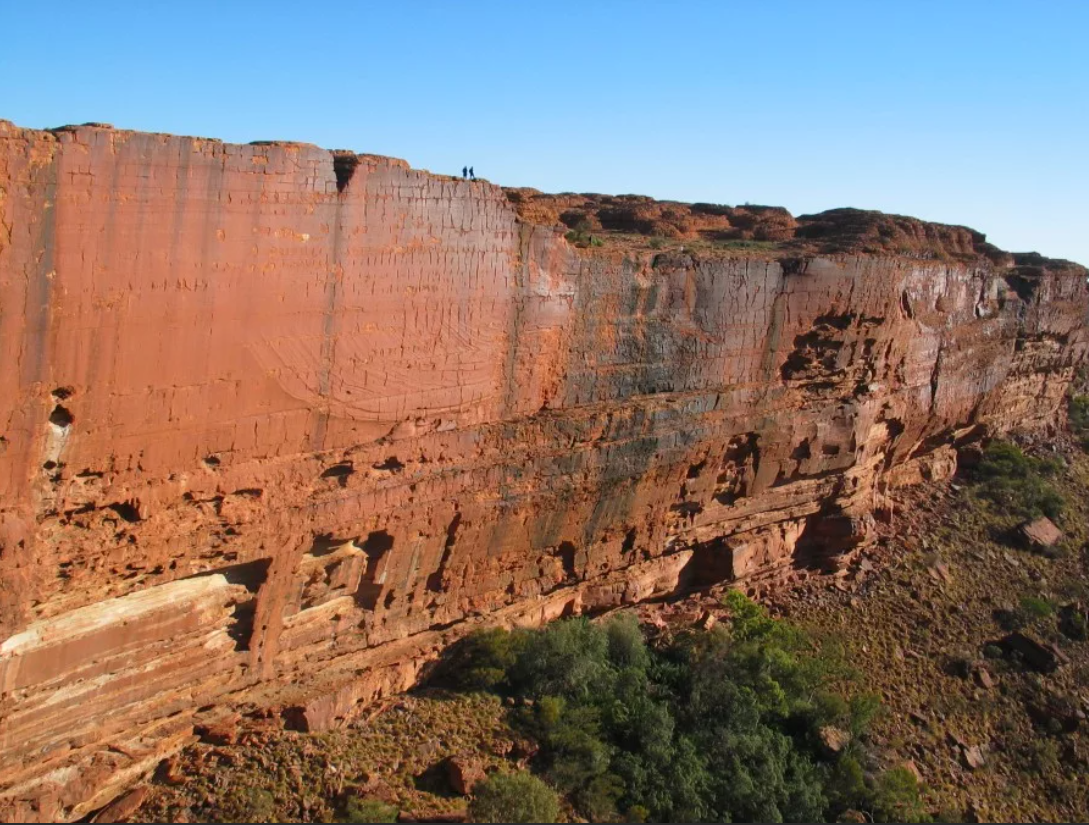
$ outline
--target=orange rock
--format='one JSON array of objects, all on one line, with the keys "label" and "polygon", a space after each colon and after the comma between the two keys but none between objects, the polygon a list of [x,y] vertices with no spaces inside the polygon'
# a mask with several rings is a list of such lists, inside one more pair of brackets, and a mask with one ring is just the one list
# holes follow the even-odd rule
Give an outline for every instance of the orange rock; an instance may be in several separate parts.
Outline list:
[{"label": "orange rock", "polygon": [[818,732],[822,747],[830,754],[833,755],[840,753],[849,743],[852,737],[849,732],[833,726],[825,726],[820,728]]},{"label": "orange rock", "polygon": [[1019,529],[1022,538],[1029,546],[1044,549],[1054,546],[1062,538],[1062,534],[1050,519],[1043,516],[1033,521],[1022,524]]},{"label": "orange rock", "polygon": [[914,761],[915,760],[907,760],[902,763],[902,767],[912,774],[918,784],[923,784],[924,780],[921,772]]},{"label": "orange rock", "polygon": [[[957,465],[952,436],[971,424],[996,432],[1051,423],[1086,352],[1086,270],[1033,255],[1003,256],[973,230],[848,209],[795,218],[782,209],[658,203],[647,199],[547,195],[430,175],[397,160],[277,142],[245,146],[87,125],[40,132],[2,123],[0,135],[0,347],[14,367],[0,371],[0,685],[4,703],[4,745],[0,753],[0,818],[79,819],[172,753],[210,713],[284,708],[283,722],[310,731],[340,725],[411,686],[447,645],[484,622],[517,627],[654,600],[725,581],[760,589],[796,569],[833,572],[875,536],[872,508],[887,487],[945,478]],[[586,217],[606,245],[577,250],[554,224]],[[659,249],[610,233],[631,229],[668,234],[686,245]],[[760,241],[744,250],[713,246],[720,239]],[[79,777],[57,788],[52,775]]]},{"label": "orange rock", "polygon": [[90,821],[94,823],[111,823],[125,820],[137,810],[149,793],[148,786],[141,786],[125,794],[101,810]]},{"label": "orange rock", "polygon": [[470,794],[474,785],[485,778],[486,774],[482,765],[479,760],[468,756],[456,756],[445,759],[445,767],[446,775],[452,790],[461,795],[466,795]]}]

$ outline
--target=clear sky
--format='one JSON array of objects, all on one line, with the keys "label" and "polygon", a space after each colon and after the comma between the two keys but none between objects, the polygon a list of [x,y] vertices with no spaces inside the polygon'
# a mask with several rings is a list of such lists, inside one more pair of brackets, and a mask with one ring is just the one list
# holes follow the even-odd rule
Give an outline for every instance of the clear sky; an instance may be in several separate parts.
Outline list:
[{"label": "clear sky", "polygon": [[677,200],[784,205],[796,214],[850,205],[973,226],[1002,247],[1089,262],[1089,6],[1087,0],[912,0],[692,2],[408,2],[117,2],[0,0],[0,117],[33,128],[100,120],[120,127],[215,137],[234,142],[288,139],[406,158],[413,166],[454,174],[468,163],[492,182],[558,191],[644,194]]}]

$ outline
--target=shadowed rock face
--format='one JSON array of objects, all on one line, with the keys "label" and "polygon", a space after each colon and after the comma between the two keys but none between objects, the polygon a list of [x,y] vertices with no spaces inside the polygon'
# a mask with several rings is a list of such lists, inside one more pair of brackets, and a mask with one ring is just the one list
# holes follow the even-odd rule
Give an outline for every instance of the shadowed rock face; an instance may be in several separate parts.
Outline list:
[{"label": "shadowed rock face", "polygon": [[[1061,261],[994,255],[967,229],[944,258],[815,253],[810,240],[790,233],[797,254],[737,257],[572,248],[554,227],[523,222],[503,189],[412,171],[401,161],[278,143],[245,146],[88,126],[40,133],[0,122],[0,411],[0,807],[7,818],[76,818],[104,803],[222,712],[272,708],[292,726],[315,730],[344,720],[377,697],[408,687],[445,644],[483,622],[535,623],[734,579],[756,586],[807,566],[834,567],[863,542],[890,486],[954,471],[954,441],[984,430],[1048,424],[1085,353],[1086,271]],[[849,209],[798,220],[772,209],[784,234],[809,228],[853,250],[869,224]],[[924,241],[945,231],[916,221]]]}]

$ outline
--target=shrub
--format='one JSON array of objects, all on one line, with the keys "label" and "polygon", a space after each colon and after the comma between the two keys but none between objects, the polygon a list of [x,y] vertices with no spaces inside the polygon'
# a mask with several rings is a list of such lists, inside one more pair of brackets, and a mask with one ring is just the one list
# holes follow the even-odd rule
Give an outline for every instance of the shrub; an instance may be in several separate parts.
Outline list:
[{"label": "shrub", "polygon": [[218,801],[218,821],[229,823],[266,822],[276,821],[275,812],[275,801],[271,792],[262,788],[233,785]]},{"label": "shrub", "polygon": [[469,821],[485,823],[553,823],[557,821],[560,812],[557,794],[537,777],[525,772],[510,774],[496,774],[476,784],[473,789],[473,796],[468,806]]},{"label": "shrub", "polygon": [[394,806],[372,799],[364,799],[354,796],[349,798],[345,805],[344,814],[341,821],[348,823],[393,823],[397,821],[399,810]]},{"label": "shrub", "polygon": [[1025,596],[1020,599],[1020,611],[1025,616],[1027,623],[1052,616],[1054,613],[1054,608],[1048,600],[1039,597]]},{"label": "shrub", "polygon": [[1059,623],[1060,631],[1069,638],[1076,641],[1086,641],[1089,637],[1089,621],[1084,613],[1079,610],[1076,605],[1068,605],[1061,610]]},{"label": "shrub", "polygon": [[873,822],[894,822],[911,823],[928,822],[929,818],[923,806],[915,776],[907,768],[900,767],[887,770],[878,778],[872,794],[872,802]]},{"label": "shrub", "polygon": [[582,233],[587,233],[591,231],[593,227],[586,213],[578,210],[569,210],[560,214],[559,218],[562,223],[575,232]]},{"label": "shrub", "polygon": [[1068,419],[1070,431],[1080,440],[1082,450],[1089,450],[1089,396],[1083,395],[1072,395],[1068,401]]},{"label": "shrub", "polygon": [[1059,517],[1065,503],[1062,497],[1046,479],[1056,474],[1060,466],[1057,461],[1037,458],[1025,455],[1017,445],[1007,442],[995,441],[987,446],[980,462],[974,472],[978,484],[978,494],[1008,512],[1022,518],[1034,518],[1043,515],[1053,518]]},{"label": "shrub", "polygon": [[508,670],[517,661],[518,655],[529,637],[524,633],[516,632],[512,633],[500,628],[493,628],[473,632],[452,649],[449,659],[440,672],[436,680],[464,690],[489,690],[499,687],[506,679]]},{"label": "shrub", "polygon": [[580,248],[593,247],[600,247],[604,245],[604,241],[601,237],[589,233],[583,229],[575,229],[565,233],[565,239],[569,242]]}]

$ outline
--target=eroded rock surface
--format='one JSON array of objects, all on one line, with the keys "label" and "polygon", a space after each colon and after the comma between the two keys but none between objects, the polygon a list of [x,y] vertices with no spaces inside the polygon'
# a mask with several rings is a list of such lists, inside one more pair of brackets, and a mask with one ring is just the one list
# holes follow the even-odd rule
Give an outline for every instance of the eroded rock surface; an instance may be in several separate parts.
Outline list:
[{"label": "eroded rock surface", "polygon": [[[835,567],[868,539],[889,487],[949,475],[957,466],[954,445],[983,431],[1048,425],[1085,353],[1086,270],[1068,263],[999,253],[972,231],[842,209],[796,220],[783,211],[709,214],[732,224],[765,221],[779,248],[764,255],[571,247],[537,195],[418,172],[395,160],[282,143],[246,145],[84,126],[42,132],[0,123],[0,437],[0,810],[11,819],[73,819],[103,806],[172,751],[238,712],[276,714],[292,727],[320,730],[411,684],[445,644],[483,622],[534,623],[730,580],[758,583],[809,566]],[[870,242],[894,238],[897,254]]]}]

